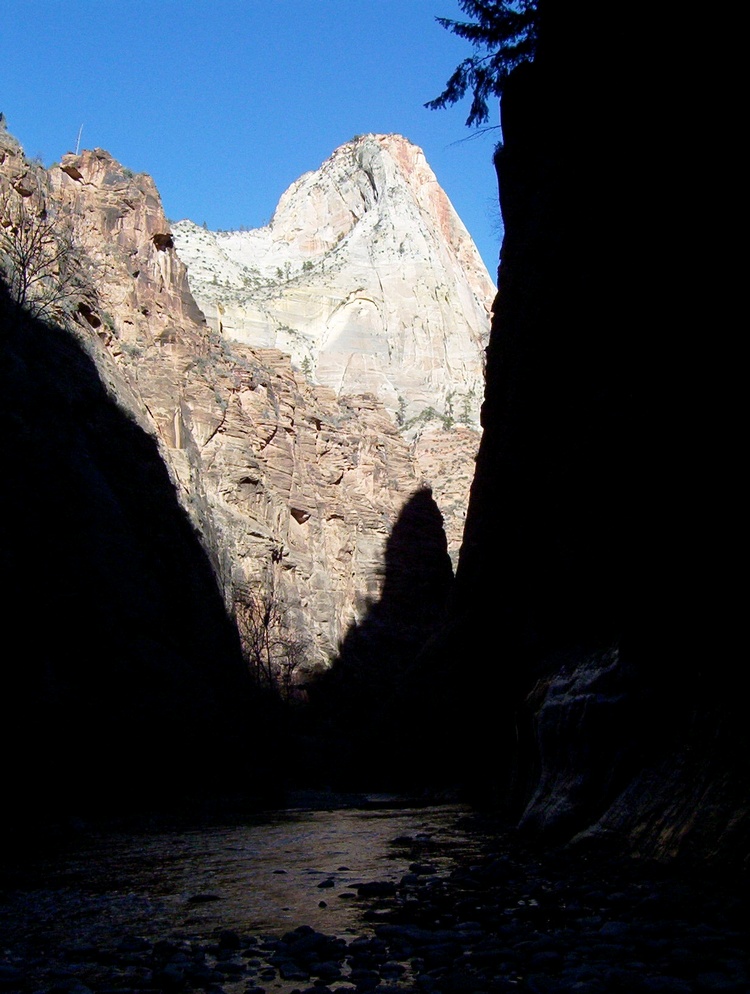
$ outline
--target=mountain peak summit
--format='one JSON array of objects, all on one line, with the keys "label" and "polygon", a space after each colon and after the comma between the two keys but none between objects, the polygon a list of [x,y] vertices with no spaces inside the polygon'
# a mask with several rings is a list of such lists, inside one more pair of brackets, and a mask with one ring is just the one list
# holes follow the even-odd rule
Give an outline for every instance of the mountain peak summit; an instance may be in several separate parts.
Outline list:
[{"label": "mountain peak summit", "polygon": [[242,232],[209,232],[186,220],[174,226],[175,243],[182,259],[188,264],[190,286],[210,325],[226,337],[256,346],[280,348],[319,383],[331,387],[338,395],[371,392],[403,423],[429,410],[477,424],[483,387],[483,352],[486,345],[494,286],[474,244],[418,146],[397,134],[364,134],[340,146],[317,170],[305,173],[283,193],[268,227]]}]

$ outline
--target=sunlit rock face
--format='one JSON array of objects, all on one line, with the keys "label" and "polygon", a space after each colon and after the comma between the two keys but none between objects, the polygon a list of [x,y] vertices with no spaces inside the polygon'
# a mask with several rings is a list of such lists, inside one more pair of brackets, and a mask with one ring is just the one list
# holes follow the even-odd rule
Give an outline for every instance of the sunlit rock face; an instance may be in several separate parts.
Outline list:
[{"label": "sunlit rock face", "polygon": [[59,166],[49,170],[55,198],[73,220],[77,239],[85,247],[94,267],[92,275],[110,311],[119,341],[127,343],[167,341],[176,335],[173,329],[203,327],[205,321],[188,288],[185,269],[173,251],[173,241],[153,179],[145,174],[135,175],[117,162],[104,150],[97,149],[77,155],[65,155]]},{"label": "sunlit rock face", "polygon": [[[307,225],[315,227],[326,203],[332,215],[317,235],[269,239],[262,272],[274,272],[295,257],[301,270],[299,252],[308,251],[318,295],[345,241],[359,243],[358,285],[345,291],[353,306],[342,304],[340,286],[325,298],[303,293],[303,280],[289,280],[278,307],[295,305],[313,327],[315,310],[334,297],[326,327],[333,357],[335,313],[364,316],[360,323],[347,319],[336,334],[370,341],[381,371],[375,379],[342,372],[333,387],[316,370],[328,361],[312,350],[315,374],[289,355],[291,340],[277,332],[254,338],[252,344],[219,334],[208,325],[188,286],[187,274],[151,177],[131,174],[102,149],[67,156],[49,172],[50,204],[71,223],[85,276],[80,298],[68,307],[110,393],[125,411],[155,439],[178,494],[209,554],[227,609],[258,594],[268,594],[281,604],[288,626],[306,643],[308,663],[326,664],[350,627],[379,595],[383,581],[383,557],[389,534],[405,503],[422,488],[431,487],[445,522],[449,552],[456,560],[479,433],[474,424],[486,305],[477,301],[487,277],[473,276],[476,287],[455,269],[459,257],[470,260],[476,252],[417,150],[399,138],[354,142],[332,158],[374,155],[374,186],[357,174],[337,203],[332,181],[309,200]],[[366,261],[382,252],[368,243],[346,204],[359,198],[361,215],[377,201],[378,182],[401,175],[405,154],[425,189],[407,207],[415,216],[432,204],[434,221],[456,241],[450,254],[433,231],[429,247],[435,267],[445,257],[454,267],[450,292],[470,297],[478,322],[471,326],[461,313],[454,323],[456,349],[446,337],[450,305],[433,301],[420,316],[400,274],[402,303],[413,317],[396,323],[399,301],[380,290],[376,309],[403,331],[411,320],[423,336],[442,342],[443,372],[433,351],[418,352],[414,337],[401,345],[414,359],[398,389],[417,381],[419,388],[388,409],[382,402],[382,373],[401,364],[387,356],[390,338],[374,336],[365,287],[373,291],[386,270]],[[279,217],[292,209],[296,189],[313,181],[305,176],[281,202]],[[445,369],[460,371],[464,392],[450,386]],[[260,279],[255,313],[260,324],[266,299]],[[444,415],[425,409],[439,394]],[[422,286],[419,301],[435,297]],[[365,224],[376,229],[377,211]],[[426,392],[432,381],[438,394]]]},{"label": "sunlit rock face", "polygon": [[401,136],[369,134],[341,146],[318,170],[305,174],[284,193],[268,227],[246,232],[209,232],[186,220],[173,226],[178,252],[189,268],[191,288],[210,325],[227,338],[256,346],[275,347],[290,354],[295,365],[339,395],[367,392],[376,397],[390,413],[408,419],[431,407],[441,414],[463,413],[466,421],[477,425],[483,384],[483,350],[486,344],[494,287],[474,244],[419,149]]},{"label": "sunlit rock face", "polygon": [[30,173],[29,165],[26,161],[21,147],[17,140],[8,131],[4,116],[0,112],[0,174],[5,182],[6,182],[22,196],[25,188],[24,178]]}]

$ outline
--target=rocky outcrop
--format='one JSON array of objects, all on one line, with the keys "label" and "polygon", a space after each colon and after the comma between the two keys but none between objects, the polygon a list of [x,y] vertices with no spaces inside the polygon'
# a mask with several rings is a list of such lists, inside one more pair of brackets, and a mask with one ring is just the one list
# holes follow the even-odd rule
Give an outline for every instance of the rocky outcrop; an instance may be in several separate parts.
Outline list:
[{"label": "rocky outcrop", "polygon": [[210,325],[228,339],[284,351],[315,382],[329,387],[338,395],[372,393],[401,424],[429,410],[476,425],[483,386],[483,355],[494,287],[474,245],[419,148],[397,135],[363,135],[342,146],[317,170],[304,175],[285,192],[268,226],[248,232],[209,232],[186,220],[173,226],[179,254],[189,267],[191,288]]},{"label": "rocky outcrop", "polygon": [[22,196],[29,184],[24,184],[24,180],[32,171],[24,155],[21,145],[8,130],[4,115],[0,112],[0,164],[4,180]]},{"label": "rocky outcrop", "polygon": [[77,155],[68,154],[50,173],[53,196],[60,207],[72,219],[77,243],[84,248],[93,265],[91,273],[117,339],[126,345],[169,344],[179,337],[183,348],[191,344],[196,349],[204,335],[204,319],[188,288],[185,269],[176,257],[172,236],[153,180],[145,174],[134,175],[100,148]]}]

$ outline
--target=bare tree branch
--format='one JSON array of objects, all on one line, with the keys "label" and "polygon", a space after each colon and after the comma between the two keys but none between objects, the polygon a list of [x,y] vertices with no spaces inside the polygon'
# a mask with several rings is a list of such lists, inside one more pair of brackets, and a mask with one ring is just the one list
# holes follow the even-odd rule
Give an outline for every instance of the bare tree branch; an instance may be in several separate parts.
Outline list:
[{"label": "bare tree branch", "polygon": [[295,695],[295,675],[309,655],[309,644],[305,638],[290,628],[283,606],[272,593],[253,595],[235,604],[235,616],[244,656],[259,687],[279,695],[284,701],[289,702]]},{"label": "bare tree branch", "polygon": [[13,301],[36,317],[49,315],[52,310],[68,301],[76,292],[75,264],[77,254],[73,239],[73,228],[70,216],[63,212],[54,213],[49,210],[40,191],[35,195],[23,196],[7,183],[1,183],[0,188],[0,276],[6,283]]}]

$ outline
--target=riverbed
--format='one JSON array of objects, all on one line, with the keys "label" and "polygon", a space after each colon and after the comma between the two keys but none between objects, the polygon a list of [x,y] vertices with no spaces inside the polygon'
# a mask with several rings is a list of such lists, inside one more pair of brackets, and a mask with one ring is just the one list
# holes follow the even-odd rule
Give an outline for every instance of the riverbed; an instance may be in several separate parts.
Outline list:
[{"label": "riverbed", "polygon": [[218,927],[251,933],[279,933],[302,923],[337,933],[362,927],[360,906],[355,901],[357,885],[376,880],[396,883],[408,872],[412,841],[423,841],[436,873],[447,874],[477,847],[477,839],[467,836],[460,824],[469,812],[461,806],[378,808],[376,798],[366,808],[331,810],[285,810],[268,813],[247,824],[150,833],[111,833],[89,836],[50,859],[34,865],[34,877],[46,884],[16,892],[0,911],[0,919],[10,939],[35,938],[54,942],[99,943],[113,932],[147,933],[157,937],[182,931],[207,937]]},{"label": "riverbed", "polygon": [[414,806],[370,798],[357,805],[330,809],[300,808],[268,812],[235,824],[125,831],[82,831],[76,840],[22,868],[0,894],[0,990],[6,994],[290,994],[412,994],[616,994],[748,994],[750,986],[749,910],[745,881],[706,868],[653,864],[589,848],[535,849],[460,805]]},{"label": "riverbed", "polygon": [[[25,868],[21,885],[5,892],[0,906],[0,934],[11,968],[15,962],[37,983],[74,979],[82,972],[69,967],[82,957],[134,959],[158,942],[211,944],[219,934],[232,932],[255,945],[274,941],[300,925],[341,938],[372,935],[376,923],[365,918],[372,905],[359,892],[374,883],[390,893],[410,871],[416,851],[430,859],[421,869],[445,877],[479,850],[479,839],[461,827],[470,810],[460,805],[400,806],[392,798],[364,798],[362,806],[325,810],[298,808],[267,812],[239,825],[127,832],[84,831],[76,841]],[[266,989],[282,994],[299,986],[284,979],[278,972],[272,983],[265,977]],[[237,979],[222,977],[224,989],[237,989]],[[49,977],[46,973],[47,962],[60,959]]]}]

